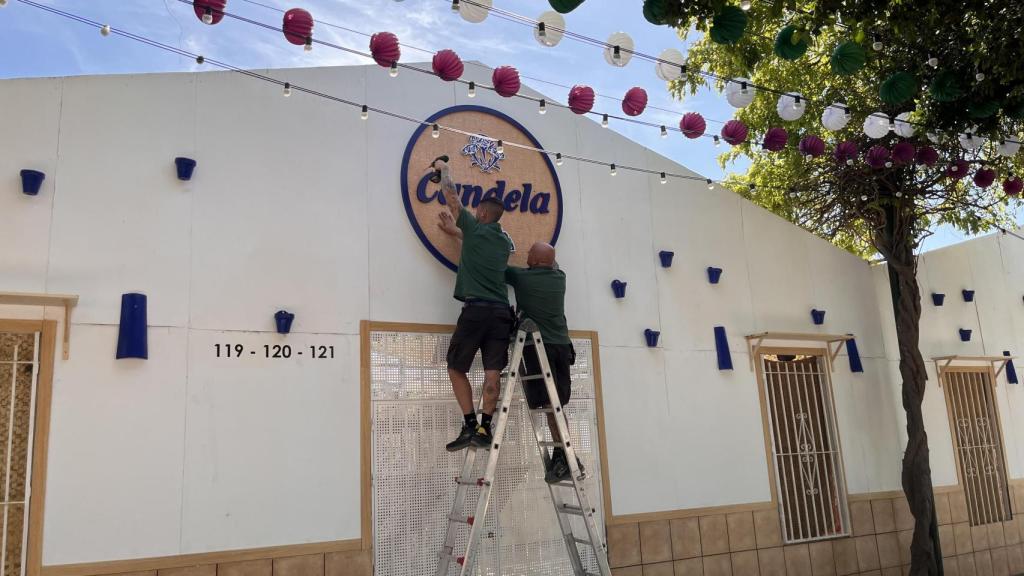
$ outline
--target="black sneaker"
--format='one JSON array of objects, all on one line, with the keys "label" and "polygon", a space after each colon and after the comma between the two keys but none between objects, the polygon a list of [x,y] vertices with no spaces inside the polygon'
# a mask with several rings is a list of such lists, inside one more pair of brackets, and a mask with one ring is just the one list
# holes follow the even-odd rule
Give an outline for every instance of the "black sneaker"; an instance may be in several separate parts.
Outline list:
[{"label": "black sneaker", "polygon": [[448,452],[456,452],[470,446],[473,441],[473,437],[475,433],[474,429],[464,424],[457,438],[445,446]]},{"label": "black sneaker", "polygon": [[478,448],[490,448],[493,442],[493,437],[488,427],[478,425],[473,433],[472,431],[471,441],[474,446]]},{"label": "black sneaker", "polygon": [[545,482],[549,484],[554,484],[565,481],[570,479],[571,475],[571,471],[566,461],[563,456],[562,458],[555,458],[551,460],[550,466],[545,475]]}]

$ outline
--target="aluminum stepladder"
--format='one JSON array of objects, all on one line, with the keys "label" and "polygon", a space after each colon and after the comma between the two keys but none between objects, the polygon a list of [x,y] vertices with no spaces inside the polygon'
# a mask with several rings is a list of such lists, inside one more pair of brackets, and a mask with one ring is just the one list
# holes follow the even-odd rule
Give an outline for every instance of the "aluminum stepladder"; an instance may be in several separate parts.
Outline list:
[{"label": "aluminum stepladder", "polygon": [[[490,449],[468,448],[460,476],[456,480],[456,494],[452,510],[448,517],[446,534],[435,576],[448,576],[453,561],[459,566],[458,575],[465,576],[472,574],[482,529],[488,509],[495,474],[513,395],[514,383],[544,379],[549,400],[558,398],[553,376],[540,333],[532,319],[523,319],[518,328],[509,365],[510,370],[502,374],[503,384],[492,431],[493,439]],[[590,504],[569,432],[568,424],[561,406],[556,400],[545,407],[530,410],[533,431],[546,471],[551,465],[547,447],[559,447],[563,449],[571,472],[570,480],[548,485],[562,535],[575,576],[611,576],[605,541],[597,526],[596,511]],[[535,345],[542,374],[524,377],[523,350],[529,342]],[[562,442],[546,441],[544,436],[543,416],[552,413]],[[579,546],[588,546],[593,549],[598,567],[598,574],[586,572]],[[468,493],[473,486],[480,489],[474,515],[465,517],[462,513]],[[469,531],[465,553],[459,556],[456,551],[456,541],[460,527],[468,525]],[[489,453],[483,477],[472,477],[476,457],[485,450]],[[581,517],[586,530],[585,538],[576,537],[569,516]],[[568,492],[564,496],[559,491]]]}]

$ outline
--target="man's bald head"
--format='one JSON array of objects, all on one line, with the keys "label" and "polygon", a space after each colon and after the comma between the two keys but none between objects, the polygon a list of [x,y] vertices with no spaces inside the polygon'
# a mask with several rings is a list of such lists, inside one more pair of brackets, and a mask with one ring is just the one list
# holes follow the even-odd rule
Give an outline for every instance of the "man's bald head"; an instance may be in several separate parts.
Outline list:
[{"label": "man's bald head", "polygon": [[554,265],[555,261],[555,249],[549,244],[542,242],[536,242],[531,247],[528,253],[527,265],[531,267],[537,266],[550,267]]}]

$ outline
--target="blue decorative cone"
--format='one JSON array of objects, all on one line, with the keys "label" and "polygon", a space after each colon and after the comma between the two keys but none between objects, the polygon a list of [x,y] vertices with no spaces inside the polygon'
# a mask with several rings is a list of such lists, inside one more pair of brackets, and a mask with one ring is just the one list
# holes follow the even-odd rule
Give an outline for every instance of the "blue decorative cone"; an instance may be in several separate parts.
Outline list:
[{"label": "blue decorative cone", "polygon": [[38,195],[45,177],[44,173],[39,171],[27,169],[20,170],[20,174],[22,183],[22,190],[24,194],[32,196]]},{"label": "blue decorative cone", "polygon": [[611,286],[614,296],[618,299],[624,298],[626,289],[627,283],[616,279],[611,282]]},{"label": "blue decorative cone", "polygon": [[822,310],[812,309],[811,312],[812,320],[815,325],[822,325],[824,322],[826,311]]},{"label": "blue decorative cone", "polygon": [[674,252],[670,251],[660,251],[659,254],[660,263],[663,268],[669,268],[671,267],[674,255]]},{"label": "blue decorative cone", "polygon": [[116,355],[116,359],[133,358],[148,359],[147,324],[147,295],[137,293],[127,293],[122,295],[120,321]]},{"label": "blue decorative cone", "polygon": [[718,284],[720,280],[723,270],[722,268],[708,267],[707,271],[709,282],[712,284]]},{"label": "blue decorative cone", "polygon": [[284,310],[279,310],[274,315],[276,327],[276,331],[280,334],[289,334],[295,315]]},{"label": "blue decorative cone", "polygon": [[931,297],[934,305],[938,307],[943,306],[945,297],[945,293],[932,293]]},{"label": "blue decorative cone", "polygon": [[863,373],[864,371],[856,341],[852,338],[846,341],[846,348],[849,360],[851,372],[858,373]]},{"label": "blue decorative cone", "polygon": [[961,341],[966,342],[971,341],[972,330],[970,329],[959,329],[959,334]]},{"label": "blue decorative cone", "polygon": [[[1008,360],[1005,368],[1007,380],[1009,384],[1019,384],[1018,379],[1012,359]],[[1003,355],[1008,357],[1011,356],[1010,351],[1003,351]]]},{"label": "blue decorative cone", "polygon": [[650,347],[657,347],[660,335],[660,331],[657,331],[649,329],[645,329],[644,334],[647,346]]},{"label": "blue decorative cone", "polygon": [[178,180],[187,181],[191,180],[195,168],[197,164],[196,160],[184,157],[176,157],[175,162]]},{"label": "blue decorative cone", "polygon": [[975,292],[974,290],[969,290],[966,289],[962,290],[963,300],[966,302],[971,302],[974,300]]},{"label": "blue decorative cone", "polygon": [[733,368],[730,351],[724,326],[714,326],[715,343],[717,356],[718,370],[732,370]]}]

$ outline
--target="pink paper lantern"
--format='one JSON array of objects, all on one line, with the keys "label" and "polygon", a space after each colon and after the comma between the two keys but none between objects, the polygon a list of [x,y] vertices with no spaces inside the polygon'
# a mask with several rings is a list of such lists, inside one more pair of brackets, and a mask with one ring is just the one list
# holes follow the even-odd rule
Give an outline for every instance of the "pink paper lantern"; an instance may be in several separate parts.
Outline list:
[{"label": "pink paper lantern", "polygon": [[399,61],[401,54],[398,38],[393,33],[387,32],[381,32],[372,34],[369,47],[373,58],[377,64],[383,67],[389,67]]},{"label": "pink paper lantern", "polygon": [[209,9],[211,21],[210,24],[217,24],[223,19],[226,6],[228,0],[194,0],[193,5],[196,17],[202,21],[205,14]]},{"label": "pink paper lantern", "polygon": [[911,143],[903,141],[895,144],[892,149],[892,159],[895,164],[900,165],[908,163],[914,160],[916,151],[914,146]]},{"label": "pink paper lantern", "polygon": [[788,133],[784,128],[776,127],[768,129],[763,139],[762,146],[765,150],[776,152],[784,149],[788,141]]},{"label": "pink paper lantern", "polygon": [[851,141],[844,141],[837,145],[834,151],[834,156],[837,161],[841,163],[851,161],[857,157],[859,151],[855,142]]},{"label": "pink paper lantern", "polygon": [[291,43],[295,45],[305,45],[308,38],[312,37],[314,23],[313,18],[309,12],[300,8],[294,8],[287,11],[284,15],[282,29],[286,39]]},{"label": "pink paper lantern", "polygon": [[975,172],[973,180],[975,185],[981,188],[986,188],[992,184],[993,184],[996,176],[995,170],[988,168],[981,168]]},{"label": "pink paper lantern", "polygon": [[969,164],[966,160],[959,159],[947,168],[946,175],[951,178],[956,179],[961,179],[967,176]]},{"label": "pink paper lantern", "polygon": [[799,150],[802,154],[813,157],[817,157],[824,153],[825,145],[824,141],[816,135],[805,135],[799,143]]},{"label": "pink paper lantern", "polygon": [[930,166],[934,165],[938,160],[939,156],[938,152],[931,146],[925,146],[918,149],[916,155],[916,162],[921,165]]},{"label": "pink paper lantern", "polygon": [[494,70],[492,77],[492,81],[496,93],[504,97],[511,97],[517,94],[521,86],[518,70],[511,66],[500,66]]},{"label": "pink paper lantern", "polygon": [[432,62],[432,67],[435,74],[444,81],[453,81],[458,79],[464,73],[464,65],[459,56],[452,50],[448,49],[444,49],[434,54]]},{"label": "pink paper lantern", "polygon": [[648,96],[645,90],[639,87],[632,87],[626,94],[622,102],[622,109],[625,114],[629,116],[637,116],[643,113],[648,103]]},{"label": "pink paper lantern", "polygon": [[889,149],[881,145],[875,145],[868,150],[867,155],[867,162],[872,168],[879,169],[884,167],[890,158],[890,153]]},{"label": "pink paper lantern", "polygon": [[735,119],[726,122],[721,131],[721,135],[724,141],[734,146],[745,142],[749,134],[747,126],[741,121]]},{"label": "pink paper lantern", "polygon": [[701,114],[694,112],[690,112],[683,115],[680,121],[679,126],[684,136],[691,139],[697,138],[703,135],[706,129],[706,123]]},{"label": "pink paper lantern", "polygon": [[568,105],[573,112],[581,115],[590,112],[594,104],[595,98],[595,92],[591,87],[583,85],[576,85],[571,88],[568,98]]},{"label": "pink paper lantern", "polygon": [[1018,176],[1004,180],[1002,186],[1004,193],[1011,196],[1015,196],[1021,193],[1024,188],[1024,182]]}]

